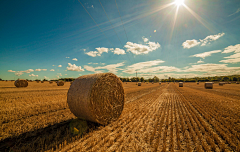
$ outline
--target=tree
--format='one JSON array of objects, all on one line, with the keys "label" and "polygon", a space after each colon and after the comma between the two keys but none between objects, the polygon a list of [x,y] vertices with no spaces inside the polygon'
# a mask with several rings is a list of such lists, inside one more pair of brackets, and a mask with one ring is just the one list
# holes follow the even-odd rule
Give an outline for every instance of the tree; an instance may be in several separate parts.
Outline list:
[{"label": "tree", "polygon": [[141,76],[140,81],[143,82],[144,80],[143,76],[142,78]]}]

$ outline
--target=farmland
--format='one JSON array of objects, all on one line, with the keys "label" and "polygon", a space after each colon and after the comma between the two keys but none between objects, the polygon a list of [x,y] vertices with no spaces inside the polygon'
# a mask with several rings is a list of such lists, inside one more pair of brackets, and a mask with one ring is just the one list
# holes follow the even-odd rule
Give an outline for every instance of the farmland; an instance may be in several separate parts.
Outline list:
[{"label": "farmland", "polygon": [[123,83],[125,92],[125,105],[122,114],[118,120],[105,126],[87,122],[89,128],[83,135],[75,134],[70,131],[70,123],[77,118],[70,111],[67,104],[67,92],[70,86],[69,82],[65,83],[64,86],[57,86],[56,84],[29,82],[29,86],[25,88],[17,88],[12,84],[15,82],[0,82],[0,121],[1,125],[0,132],[0,151],[52,151],[56,150],[67,151],[240,151],[240,85],[236,84],[229,84],[222,86],[214,84],[213,89],[204,89],[204,83],[184,83],[182,87],[178,87],[178,83],[174,83],[150,84],[142,83],[142,86],[137,86],[136,83]]}]

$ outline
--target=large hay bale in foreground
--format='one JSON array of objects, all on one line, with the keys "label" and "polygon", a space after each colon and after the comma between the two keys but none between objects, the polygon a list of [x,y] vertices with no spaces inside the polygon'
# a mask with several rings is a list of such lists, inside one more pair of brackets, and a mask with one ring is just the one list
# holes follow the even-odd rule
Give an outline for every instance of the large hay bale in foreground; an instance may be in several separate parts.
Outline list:
[{"label": "large hay bale in foreground", "polygon": [[87,120],[101,124],[105,125],[109,123],[118,119],[122,112],[124,105],[124,91],[122,83],[120,79],[115,75],[111,73],[101,73],[97,74],[85,75],[77,78],[72,84],[69,89],[67,96],[67,102],[71,111],[75,116],[85,120]]},{"label": "large hay bale in foreground", "polygon": [[205,89],[213,89],[213,83],[211,82],[205,82]]},{"label": "large hay bale in foreground", "polygon": [[183,82],[179,82],[179,87],[183,87]]},{"label": "large hay bale in foreground", "polygon": [[138,82],[138,86],[141,86],[141,82]]},{"label": "large hay bale in foreground", "polygon": [[63,86],[64,84],[64,82],[62,81],[57,81],[57,86]]},{"label": "large hay bale in foreground", "polygon": [[28,85],[28,84],[27,80],[21,79],[19,79],[15,81],[14,85],[17,87],[27,87]]}]

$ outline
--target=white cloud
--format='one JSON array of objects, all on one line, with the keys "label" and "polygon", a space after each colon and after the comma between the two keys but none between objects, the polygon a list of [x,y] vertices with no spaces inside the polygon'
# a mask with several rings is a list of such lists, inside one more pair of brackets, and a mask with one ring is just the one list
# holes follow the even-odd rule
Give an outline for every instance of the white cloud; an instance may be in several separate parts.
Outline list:
[{"label": "white cloud", "polygon": [[67,75],[66,73],[65,75]]},{"label": "white cloud", "polygon": [[205,64],[193,65],[189,68],[185,70],[181,70],[184,72],[194,72],[192,71],[201,72],[216,72],[229,73],[235,70],[240,70],[240,67],[227,67],[227,64],[213,64],[209,63],[211,64]]},{"label": "white cloud", "polygon": [[196,62],[198,63],[203,63],[205,62],[200,59],[200,60]]},{"label": "white cloud", "polygon": [[93,57],[100,56],[101,56],[101,54],[105,52],[106,53],[108,53],[108,48],[101,47],[100,49],[100,47],[95,49],[98,51],[92,51],[84,53],[86,54]]},{"label": "white cloud", "polygon": [[97,51],[92,51],[84,53],[88,55],[90,56],[95,57],[96,57],[98,53]]},{"label": "white cloud", "polygon": [[56,71],[53,69],[49,70],[52,71]]},{"label": "white cloud", "polygon": [[74,64],[68,63],[68,65],[67,70],[72,71],[83,71],[85,70],[80,67],[82,66],[77,66]]},{"label": "white cloud", "polygon": [[214,41],[218,39],[224,35],[226,34],[225,33],[221,33],[214,35],[210,35],[205,38],[206,39],[200,40],[202,42],[201,46],[204,46],[208,43],[210,43],[210,41]]},{"label": "white cloud", "polygon": [[58,65],[58,67],[62,67],[62,65]]},{"label": "white cloud", "polygon": [[200,44],[202,45],[200,46],[205,46],[206,44],[210,44],[211,41],[215,41],[224,35],[226,34],[224,33],[220,33],[215,35],[210,35],[203,39],[199,39],[199,41],[194,39],[192,40],[187,40],[182,44],[183,48],[188,48],[188,49],[196,46]]},{"label": "white cloud", "polygon": [[142,38],[145,43],[149,41],[149,39],[144,37],[142,37]]},{"label": "white cloud", "polygon": [[28,76],[34,77],[38,77],[38,75],[31,74]]},{"label": "white cloud", "polygon": [[95,8],[93,7],[95,6],[91,5],[92,8]]},{"label": "white cloud", "polygon": [[[34,71],[33,69],[27,69],[29,70],[21,71],[14,71],[16,76],[19,76],[25,73],[35,72]],[[12,70],[8,70],[8,72],[14,72]]]},{"label": "white cloud", "polygon": [[71,57],[67,57],[65,58],[69,58]]},{"label": "white cloud", "polygon": [[240,58],[234,58],[232,59],[222,60],[218,62],[229,63],[236,63],[240,62]]},{"label": "white cloud", "polygon": [[76,58],[74,58],[71,60],[78,61],[78,59]]},{"label": "white cloud", "polygon": [[98,57],[99,56],[101,56],[101,54],[105,52],[106,53],[108,53],[108,48],[103,48],[105,47],[99,48],[101,47],[97,48],[96,48],[99,53]]},{"label": "white cloud", "polygon": [[54,66],[56,65],[51,65]]},{"label": "white cloud", "polygon": [[182,46],[184,47],[182,48],[188,48],[188,49],[196,46],[200,44],[201,43],[194,39],[192,40],[185,40],[187,41],[183,42]]},{"label": "white cloud", "polygon": [[8,72],[15,72],[17,71],[8,70]]},{"label": "white cloud", "polygon": [[113,48],[108,49],[111,51],[112,51],[115,49]]},{"label": "white cloud", "polygon": [[189,57],[199,57],[204,59],[206,57],[210,56],[214,53],[218,53],[222,51],[220,50],[216,50],[212,51],[206,52],[198,54],[196,54]]},{"label": "white cloud", "polygon": [[61,73],[57,73],[58,76],[62,76],[62,74]]},{"label": "white cloud", "polygon": [[127,51],[137,55],[142,54],[148,54],[148,53],[157,49],[161,46],[160,45],[159,43],[152,42],[146,43],[150,46],[135,43],[129,42],[128,41],[124,47],[127,48]]},{"label": "white cloud", "polygon": [[111,52],[115,52],[113,53],[118,55],[123,54],[121,55],[126,54],[125,51],[125,50],[119,48],[115,48],[115,50]]},{"label": "white cloud", "polygon": [[45,77],[43,78],[48,80],[49,78],[47,76],[43,76]]},{"label": "white cloud", "polygon": [[47,71],[47,69],[35,69],[35,71]]},{"label": "white cloud", "polygon": [[95,70],[105,69],[109,71],[107,72],[115,73],[119,70],[121,70],[117,67],[120,67],[124,65],[124,62],[121,63],[113,64],[112,64],[104,66],[100,67],[102,66],[94,67],[96,68],[89,66],[85,65],[84,68],[88,71],[94,72],[97,73],[102,73],[102,71],[97,71]]},{"label": "white cloud", "polygon": [[146,69],[147,68],[157,65],[161,64],[159,63],[163,63],[166,61],[158,60],[152,60],[154,61],[149,61],[136,63],[127,67],[123,72],[131,74],[135,73],[136,71],[137,69],[137,71]]},{"label": "white cloud", "polygon": [[231,46],[226,47],[222,53],[229,53],[233,52],[237,53],[240,52],[240,44],[236,44],[235,46],[229,45]]},{"label": "white cloud", "polygon": [[84,53],[86,50],[87,49],[83,49]]}]

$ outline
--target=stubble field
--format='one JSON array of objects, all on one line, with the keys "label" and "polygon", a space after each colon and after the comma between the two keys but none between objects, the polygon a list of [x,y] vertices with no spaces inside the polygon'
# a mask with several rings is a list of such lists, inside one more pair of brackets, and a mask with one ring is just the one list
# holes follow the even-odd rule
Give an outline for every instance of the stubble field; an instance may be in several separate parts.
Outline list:
[{"label": "stubble field", "polygon": [[67,92],[70,86],[69,82],[59,88],[56,84],[29,82],[28,88],[17,88],[12,84],[15,82],[0,82],[0,151],[67,151],[240,151],[240,85],[236,84],[228,84],[223,86],[219,86],[215,83],[213,89],[204,89],[204,83],[184,83],[184,87],[178,87],[178,83],[174,83],[150,84],[142,83],[142,86],[137,86],[136,83],[124,83],[125,97],[125,103],[123,112],[118,120],[105,126],[87,122],[89,129],[82,135],[77,135],[70,131],[70,126],[71,122],[78,119],[70,112],[67,103]]}]

